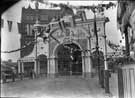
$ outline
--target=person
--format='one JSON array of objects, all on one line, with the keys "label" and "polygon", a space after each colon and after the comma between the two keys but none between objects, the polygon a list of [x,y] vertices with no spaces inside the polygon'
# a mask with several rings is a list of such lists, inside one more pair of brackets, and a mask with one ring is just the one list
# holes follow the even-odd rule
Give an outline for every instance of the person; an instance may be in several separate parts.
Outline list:
[{"label": "person", "polygon": [[16,72],[15,68],[13,68],[12,73],[12,81],[15,82],[15,78]]}]

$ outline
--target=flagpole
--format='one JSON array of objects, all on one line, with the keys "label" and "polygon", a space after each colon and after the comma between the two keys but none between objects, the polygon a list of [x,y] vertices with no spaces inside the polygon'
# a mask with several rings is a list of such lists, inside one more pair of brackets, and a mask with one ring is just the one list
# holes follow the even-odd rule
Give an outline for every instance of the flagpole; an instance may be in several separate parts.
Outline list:
[{"label": "flagpole", "polygon": [[98,56],[97,60],[98,60],[97,64],[98,62],[98,71],[99,83],[101,86],[101,82],[100,69],[100,64],[99,57],[100,53],[99,55],[99,49],[98,36],[97,31],[96,18],[96,14],[95,7],[92,8],[94,9],[90,9],[93,11],[94,15],[94,22],[93,23],[94,27],[92,28],[94,28],[94,32],[96,39],[96,51]]}]

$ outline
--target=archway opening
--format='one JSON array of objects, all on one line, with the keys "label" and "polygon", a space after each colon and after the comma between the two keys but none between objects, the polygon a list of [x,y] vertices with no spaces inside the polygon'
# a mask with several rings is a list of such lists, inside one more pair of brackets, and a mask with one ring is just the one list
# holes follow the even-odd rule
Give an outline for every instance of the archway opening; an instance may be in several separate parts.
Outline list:
[{"label": "archway opening", "polygon": [[47,56],[45,55],[39,55],[38,58],[38,63],[40,66],[40,74],[42,75],[44,75],[42,74],[47,75]]},{"label": "archway opening", "polygon": [[79,46],[73,43],[69,44],[60,45],[57,51],[58,63],[58,71],[59,75],[82,75],[82,58],[81,53],[80,49],[81,50]]}]

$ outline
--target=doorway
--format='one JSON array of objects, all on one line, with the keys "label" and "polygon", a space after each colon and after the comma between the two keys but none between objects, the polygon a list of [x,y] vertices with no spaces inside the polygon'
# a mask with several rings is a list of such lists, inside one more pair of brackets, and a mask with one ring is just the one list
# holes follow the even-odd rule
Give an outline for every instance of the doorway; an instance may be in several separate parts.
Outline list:
[{"label": "doorway", "polygon": [[38,58],[40,66],[40,75],[47,75],[47,56],[45,55],[39,55]]}]

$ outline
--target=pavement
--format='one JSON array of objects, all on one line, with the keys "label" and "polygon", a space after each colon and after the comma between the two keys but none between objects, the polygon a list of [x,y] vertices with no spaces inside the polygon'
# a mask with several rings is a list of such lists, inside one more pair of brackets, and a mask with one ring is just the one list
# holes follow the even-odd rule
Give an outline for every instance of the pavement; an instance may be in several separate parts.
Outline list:
[{"label": "pavement", "polygon": [[104,89],[101,88],[98,83],[97,77],[92,78],[88,79],[86,79],[82,77],[67,76],[65,77],[60,77],[52,79],[53,78],[46,78],[44,77],[36,79],[31,79],[19,80],[15,82],[11,82],[7,83],[1,85],[1,97],[12,97],[29,98],[117,98],[114,96],[110,96],[110,97],[105,95],[104,93]]}]

